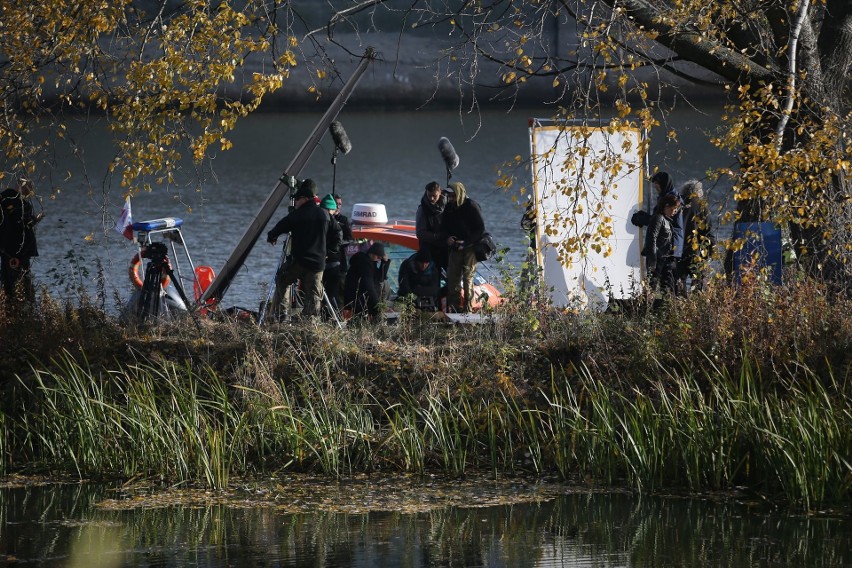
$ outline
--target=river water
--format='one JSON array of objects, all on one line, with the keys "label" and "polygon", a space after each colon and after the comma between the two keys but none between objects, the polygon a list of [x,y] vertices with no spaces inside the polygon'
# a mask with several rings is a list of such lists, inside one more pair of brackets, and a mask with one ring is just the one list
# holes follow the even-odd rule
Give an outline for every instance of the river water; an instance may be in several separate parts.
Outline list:
[{"label": "river water", "polygon": [[[524,254],[523,234],[519,225],[521,212],[509,193],[497,187],[498,170],[508,171],[504,164],[518,156],[529,160],[529,117],[549,118],[548,109],[516,109],[510,113],[489,110],[477,115],[446,111],[381,113],[344,111],[339,117],[353,145],[351,152],[338,157],[335,179],[331,161],[333,143],[327,134],[300,176],[315,178],[323,194],[334,189],[345,197],[344,213],[349,213],[354,202],[384,202],[391,219],[412,219],[427,181],[446,182],[446,170],[436,144],[440,137],[449,137],[461,160],[452,180],[464,182],[472,198],[481,203],[487,227],[499,244],[510,249],[506,260],[517,267]],[[34,266],[36,279],[58,297],[74,299],[81,289],[94,295],[100,266],[103,271],[104,292],[109,304],[115,299],[125,300],[132,290],[126,272],[135,248],[112,229],[123,204],[122,189],[104,173],[114,152],[102,118],[67,123],[69,135],[78,145],[75,155],[59,151],[54,169],[40,172],[38,188],[46,216],[38,228],[40,256]],[[183,232],[195,265],[206,264],[218,271],[279,178],[320,118],[319,114],[258,114],[245,119],[232,136],[233,149],[217,155],[200,182],[192,170],[170,187],[158,187],[133,199],[133,218],[137,221],[173,216],[184,219]],[[731,165],[730,158],[710,147],[705,135],[718,127],[719,109],[675,110],[664,126],[653,130],[651,163],[671,172],[680,183],[691,177],[704,178],[707,168]],[[280,250],[266,244],[264,232],[224,299],[224,305],[257,306],[274,270]],[[512,170],[518,178],[517,187],[530,184],[530,172],[523,167]],[[729,192],[727,187],[707,187],[712,199],[719,202]],[[671,143],[666,135],[668,130],[678,130],[678,143]],[[272,222],[287,214],[283,203]],[[77,158],[85,157],[85,168]]]},{"label": "river water", "polygon": [[[423,480],[421,489],[432,506],[413,512],[382,510],[350,512],[323,510],[288,512],[292,499],[261,506],[245,503],[219,504],[217,492],[206,492],[206,501],[177,505],[151,497],[146,500],[122,498],[124,491],[120,486],[81,484],[5,487],[0,490],[0,566],[77,567],[329,567],[510,567],[634,567],[638,568],[717,567],[839,567],[852,565],[852,521],[825,515],[801,516],[772,510],[765,503],[638,496],[625,493],[601,493],[554,487],[551,492],[519,483],[515,492],[539,492],[538,500],[486,506],[442,505],[440,482]],[[373,490],[375,499],[394,491],[392,485],[383,485],[378,492],[364,481],[356,490]],[[333,495],[341,484],[330,483],[324,490]],[[114,508],[115,503],[131,504],[130,508]]]}]

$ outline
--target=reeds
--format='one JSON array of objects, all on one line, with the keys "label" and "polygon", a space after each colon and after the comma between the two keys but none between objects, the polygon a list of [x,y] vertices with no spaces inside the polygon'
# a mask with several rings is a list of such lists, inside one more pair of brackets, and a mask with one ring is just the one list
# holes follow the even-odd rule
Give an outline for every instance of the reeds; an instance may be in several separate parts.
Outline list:
[{"label": "reeds", "polygon": [[472,470],[489,470],[493,475],[558,473],[564,478],[602,484],[625,484],[640,491],[681,488],[700,492],[746,486],[810,509],[822,504],[848,501],[852,495],[852,399],[847,381],[797,368],[768,389],[747,363],[735,377],[709,363],[700,371],[675,373],[659,368],[659,377],[644,379],[654,388],[626,390],[606,385],[584,369],[570,377],[554,372],[551,387],[537,402],[500,393],[490,398],[474,398],[462,390],[438,390],[431,394],[407,392],[401,402],[386,402],[333,382],[327,366],[305,365],[312,371],[277,379],[274,392],[228,385],[214,370],[164,363],[137,363],[119,370],[97,370],[67,354],[56,361],[52,371],[34,371],[31,378],[19,380],[28,397],[24,411],[0,416],[2,456],[16,456],[11,468],[34,463],[55,471],[72,471],[81,476],[105,475],[158,477],[165,480],[199,482],[214,488],[226,485],[230,476],[287,468],[339,476],[378,470],[414,472],[438,471],[457,478]]}]

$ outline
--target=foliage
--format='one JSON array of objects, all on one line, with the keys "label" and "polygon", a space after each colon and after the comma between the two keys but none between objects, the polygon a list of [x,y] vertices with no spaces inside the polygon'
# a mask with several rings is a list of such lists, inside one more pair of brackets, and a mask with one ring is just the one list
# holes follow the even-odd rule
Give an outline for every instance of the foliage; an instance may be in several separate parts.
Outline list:
[{"label": "foliage", "polygon": [[[504,95],[537,80],[551,81],[550,101],[559,107],[554,118],[592,126],[611,119],[611,129],[633,127],[643,131],[665,124],[666,110],[682,85],[695,84],[729,101],[724,126],[712,136],[713,143],[737,156],[738,166],[707,173],[711,179],[729,182],[738,205],[728,220],[770,220],[789,225],[799,253],[805,257],[809,271],[836,279],[848,270],[850,252],[849,223],[852,216],[847,180],[852,162],[847,134],[850,126],[850,70],[852,66],[852,36],[847,32],[852,18],[852,6],[843,0],[812,0],[761,2],[678,0],[572,0],[555,3],[507,0],[494,3],[459,3],[438,0],[410,4],[408,18],[417,29],[426,27],[451,38],[444,50],[441,68],[462,87],[484,83]],[[585,181],[601,173],[608,188],[629,165],[619,158],[619,147],[591,156],[581,140],[570,140],[569,159],[553,168],[563,177],[552,182],[578,211],[561,213],[545,220],[544,234],[570,227],[578,212],[591,216],[562,245],[561,260],[604,250],[612,224],[604,206],[589,197]],[[497,183],[506,188],[518,185],[510,167]],[[498,81],[486,75],[493,67],[496,63]],[[475,90],[470,94],[472,108],[479,104]],[[668,129],[667,137],[676,141],[677,132]],[[524,161],[519,155],[511,167]],[[526,192],[525,182],[516,190]]]},{"label": "foliage", "polygon": [[[57,119],[67,113],[93,109],[107,114],[119,147],[109,169],[118,176],[127,193],[173,182],[174,174],[187,153],[198,164],[214,144],[224,150],[232,146],[226,135],[234,128],[237,119],[256,109],[265,95],[279,88],[296,60],[292,49],[297,43],[291,36],[282,51],[275,38],[284,31],[277,26],[280,4],[261,1],[212,3],[200,0],[154,5],[154,13],[145,10],[145,4],[128,0],[78,3],[61,0],[47,3],[16,1],[3,3],[0,49],[5,64],[0,67],[0,104],[6,120],[0,130],[0,150],[4,154],[6,172],[32,174],[51,153],[50,147],[32,143],[32,136],[44,127],[61,139],[67,138],[64,124]],[[268,67],[246,76],[246,61],[254,54],[272,54]],[[222,96],[226,86],[233,92],[237,84],[235,96]]]}]

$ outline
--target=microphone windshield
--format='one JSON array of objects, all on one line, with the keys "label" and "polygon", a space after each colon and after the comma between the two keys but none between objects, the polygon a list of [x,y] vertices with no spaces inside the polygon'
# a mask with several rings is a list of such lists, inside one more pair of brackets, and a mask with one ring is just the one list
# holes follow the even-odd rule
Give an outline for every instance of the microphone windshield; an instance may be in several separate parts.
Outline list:
[{"label": "microphone windshield", "polygon": [[345,155],[352,149],[352,145],[342,125],[339,121],[333,121],[329,127],[330,132],[335,144],[336,148]]},{"label": "microphone windshield", "polygon": [[447,137],[441,137],[438,142],[438,148],[445,163],[448,170],[452,170],[459,166],[459,158]]}]

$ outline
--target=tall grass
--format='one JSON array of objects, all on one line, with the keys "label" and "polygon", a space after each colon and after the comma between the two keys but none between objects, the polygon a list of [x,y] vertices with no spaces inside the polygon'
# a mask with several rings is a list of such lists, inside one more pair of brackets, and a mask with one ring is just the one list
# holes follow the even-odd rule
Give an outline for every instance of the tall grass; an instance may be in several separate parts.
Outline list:
[{"label": "tall grass", "polygon": [[378,470],[421,473],[435,470],[457,478],[475,470],[501,474],[558,474],[569,480],[626,485],[642,491],[676,488],[701,491],[748,487],[811,509],[823,504],[849,501],[852,496],[852,398],[847,378],[799,367],[769,384],[747,360],[735,376],[708,360],[702,368],[674,372],[661,364],[656,375],[639,381],[647,387],[628,389],[598,380],[584,366],[569,374],[552,371],[550,388],[536,396],[513,396],[498,390],[489,397],[472,397],[463,382],[455,389],[402,390],[402,401],[381,398],[333,378],[331,366],[307,359],[298,371],[258,385],[229,385],[213,368],[143,361],[114,370],[102,369],[66,353],[49,367],[19,378],[18,407],[0,415],[3,468],[35,467],[84,475],[145,476],[223,488],[232,476],[275,470],[290,469],[342,476]]}]

